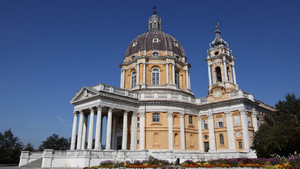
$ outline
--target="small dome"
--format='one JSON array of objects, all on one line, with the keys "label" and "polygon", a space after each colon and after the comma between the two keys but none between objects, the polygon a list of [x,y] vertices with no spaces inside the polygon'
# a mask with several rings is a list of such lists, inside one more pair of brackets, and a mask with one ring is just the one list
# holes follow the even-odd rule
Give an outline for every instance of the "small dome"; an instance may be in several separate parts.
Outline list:
[{"label": "small dome", "polygon": [[185,54],[184,50],[180,43],[172,36],[160,30],[152,30],[140,35],[133,40],[129,45],[126,51],[125,56],[126,57],[136,53],[140,51],[145,51],[143,50],[149,51],[153,50],[164,51],[172,51],[173,53],[178,55],[182,57],[186,57]]}]

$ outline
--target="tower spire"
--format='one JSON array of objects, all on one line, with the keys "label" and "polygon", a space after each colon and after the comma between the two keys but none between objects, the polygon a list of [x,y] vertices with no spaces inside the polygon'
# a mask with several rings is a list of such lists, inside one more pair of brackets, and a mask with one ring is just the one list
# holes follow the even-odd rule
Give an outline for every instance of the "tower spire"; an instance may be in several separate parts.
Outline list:
[{"label": "tower spire", "polygon": [[222,39],[220,33],[221,35],[221,31],[219,29],[219,22],[216,22],[215,38],[210,44],[210,46],[214,47],[218,47],[222,45],[226,47],[228,47],[228,45],[226,41]]},{"label": "tower spire", "polygon": [[154,6],[153,9],[153,14],[149,20],[148,21],[149,31],[160,30],[161,30],[161,19],[158,17],[156,9],[158,7]]},{"label": "tower spire", "polygon": [[156,8],[158,7],[154,6],[153,9],[153,15],[157,15]]}]

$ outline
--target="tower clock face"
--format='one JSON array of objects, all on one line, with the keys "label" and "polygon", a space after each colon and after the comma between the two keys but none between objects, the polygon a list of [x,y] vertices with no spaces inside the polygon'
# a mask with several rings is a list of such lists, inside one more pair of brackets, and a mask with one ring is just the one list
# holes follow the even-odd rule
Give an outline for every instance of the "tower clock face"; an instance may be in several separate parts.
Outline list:
[{"label": "tower clock face", "polygon": [[214,97],[217,98],[219,98],[221,96],[221,92],[219,91],[215,91],[214,93]]}]

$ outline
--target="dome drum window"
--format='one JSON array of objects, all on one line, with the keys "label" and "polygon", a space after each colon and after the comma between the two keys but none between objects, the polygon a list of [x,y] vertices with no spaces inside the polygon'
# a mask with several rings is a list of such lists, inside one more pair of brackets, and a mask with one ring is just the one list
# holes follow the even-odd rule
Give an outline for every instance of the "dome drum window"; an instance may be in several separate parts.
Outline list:
[{"label": "dome drum window", "polygon": [[159,80],[160,82],[160,70],[156,67],[152,69],[152,85],[159,85],[160,84]]},{"label": "dome drum window", "polygon": [[131,74],[131,88],[134,88],[136,85],[136,72],[134,69]]},{"label": "dome drum window", "polygon": [[134,60],[135,59],[135,55],[133,55],[132,57],[131,55],[131,60]]},{"label": "dome drum window", "polygon": [[179,47],[178,43],[176,42],[174,42],[174,46]]},{"label": "dome drum window", "polygon": [[134,42],[132,45],[132,47],[135,47],[137,44],[137,42]]},{"label": "dome drum window", "polygon": [[153,52],[152,55],[155,56],[159,56],[159,53],[157,52]]},{"label": "dome drum window", "polygon": [[157,43],[160,42],[160,39],[158,38],[153,38],[152,41],[153,43]]}]

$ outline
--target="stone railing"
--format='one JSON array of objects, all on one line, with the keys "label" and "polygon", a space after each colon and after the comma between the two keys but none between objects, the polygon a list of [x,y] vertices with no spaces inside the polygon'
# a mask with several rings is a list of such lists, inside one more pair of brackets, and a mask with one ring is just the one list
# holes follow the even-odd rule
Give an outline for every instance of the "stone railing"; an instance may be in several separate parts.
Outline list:
[{"label": "stone railing", "polygon": [[155,93],[141,93],[139,96],[140,100],[144,101],[151,100],[161,100],[176,101],[192,103],[201,104],[206,103],[206,98],[192,98],[192,97],[180,94],[172,93],[158,93],[153,92]]},{"label": "stone railing", "polygon": [[254,101],[254,99],[253,95],[245,92],[241,90],[234,90],[236,91],[232,91],[230,94],[230,99],[242,98],[246,98],[250,100]]},{"label": "stone railing", "polygon": [[134,92],[128,90],[115,87],[103,84],[98,84],[98,85],[91,87],[94,89],[98,91],[106,91],[104,92],[112,93],[118,95],[125,96],[133,98],[138,98],[138,93]]}]

